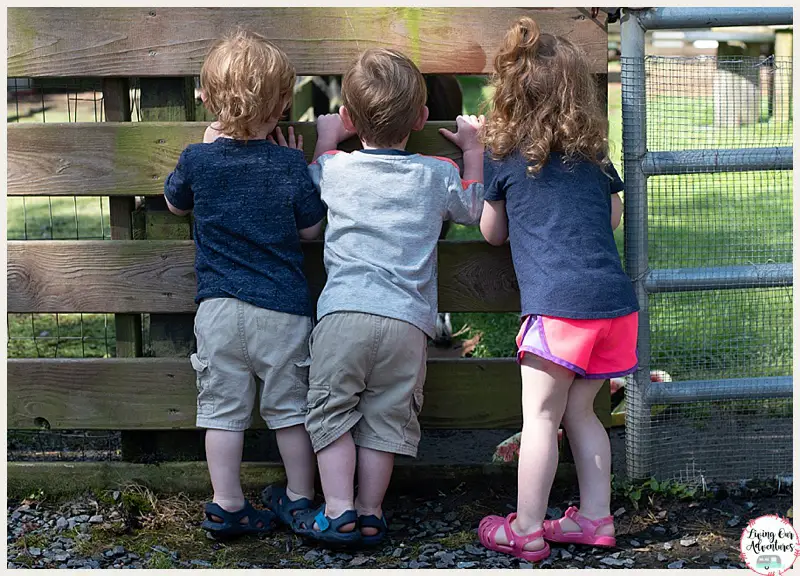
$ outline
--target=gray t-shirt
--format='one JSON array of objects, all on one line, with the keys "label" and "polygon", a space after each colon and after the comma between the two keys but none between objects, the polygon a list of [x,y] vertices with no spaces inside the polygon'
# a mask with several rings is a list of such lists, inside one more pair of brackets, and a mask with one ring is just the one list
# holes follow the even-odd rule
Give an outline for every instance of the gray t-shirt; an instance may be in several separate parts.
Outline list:
[{"label": "gray t-shirt", "polygon": [[320,156],[309,168],[312,179],[320,189],[322,200],[328,207],[324,252],[327,281],[318,302],[317,318],[336,312],[351,311],[379,315],[409,322],[430,336],[434,335],[437,310],[437,282],[436,247],[443,220],[472,225],[479,222],[483,201],[483,183],[461,180],[456,164],[449,159],[425,156],[393,149],[389,150],[364,150],[351,153],[328,152]]}]

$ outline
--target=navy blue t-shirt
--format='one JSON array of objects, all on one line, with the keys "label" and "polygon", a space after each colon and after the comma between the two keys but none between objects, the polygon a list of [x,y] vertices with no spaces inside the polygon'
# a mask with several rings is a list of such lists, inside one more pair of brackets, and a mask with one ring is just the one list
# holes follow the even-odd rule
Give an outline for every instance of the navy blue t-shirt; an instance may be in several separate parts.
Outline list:
[{"label": "navy blue t-shirt", "polygon": [[561,153],[553,153],[538,175],[527,175],[528,162],[517,153],[499,161],[493,161],[486,154],[485,169],[485,199],[491,201],[505,200],[510,243],[515,270],[520,289],[522,313],[576,319],[595,319],[620,317],[638,311],[638,304],[631,281],[622,268],[611,225],[611,194],[623,190],[623,184],[612,164],[603,168],[589,161],[566,162]]},{"label": "navy blue t-shirt", "polygon": [[216,297],[233,297],[260,307],[285,313],[310,316],[312,312],[307,283],[303,270],[303,258],[298,230],[316,225],[325,215],[326,210],[311,180],[302,152],[261,140],[245,141],[219,137],[214,143],[189,145],[182,153],[175,169],[165,181],[165,197],[176,209],[193,210],[193,230],[196,247],[197,300]]}]

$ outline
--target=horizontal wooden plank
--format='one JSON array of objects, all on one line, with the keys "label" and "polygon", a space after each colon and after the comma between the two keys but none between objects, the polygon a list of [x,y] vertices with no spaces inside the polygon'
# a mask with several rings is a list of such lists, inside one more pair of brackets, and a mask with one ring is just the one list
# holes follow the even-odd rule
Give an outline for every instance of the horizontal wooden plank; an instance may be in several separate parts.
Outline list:
[{"label": "horizontal wooden plank", "polygon": [[[8,131],[7,195],[16,196],[72,196],[163,195],[164,180],[174,168],[181,152],[188,144],[202,141],[207,123],[109,123],[37,124],[33,123],[9,124]],[[462,152],[438,133],[439,128],[455,129],[454,122],[429,122],[423,130],[412,134],[407,147],[410,151],[460,160]],[[306,155],[310,162],[316,142],[316,125],[312,123],[280,123],[285,134],[290,124],[303,136]],[[361,148],[360,142],[353,138],[342,144],[340,148],[349,151]]]},{"label": "horizontal wooden plank", "polygon": [[[196,399],[195,372],[186,358],[157,358],[121,359],[39,359],[9,360],[7,375],[8,428],[32,429],[48,426],[52,429],[177,429],[195,427]],[[516,428],[521,422],[519,369],[513,359],[459,360],[429,360],[424,405],[421,417],[422,426],[430,428]],[[254,418],[254,427],[265,427],[261,418]]]},{"label": "horizontal wooden plank", "polygon": [[[191,313],[196,310],[195,297],[194,245],[193,241],[12,241],[7,243],[7,295],[8,313],[24,313]],[[511,312],[520,310],[518,287],[508,246],[494,247],[479,241],[440,241],[438,254],[439,309],[454,312]],[[306,273],[314,298],[320,293],[325,281],[321,242],[304,243]]]},{"label": "horizontal wooden plank", "polygon": [[17,8],[8,9],[8,76],[13,77],[84,76],[182,76],[198,74],[208,48],[220,35],[239,26],[262,34],[285,51],[300,75],[343,74],[359,52],[371,47],[389,47],[401,50],[414,60],[424,73],[478,74],[491,72],[493,58],[509,25],[525,13],[536,19],[542,30],[569,37],[587,52],[595,72],[605,72],[607,65],[606,15],[601,13],[594,20],[586,8],[413,8],[409,7],[365,8],[146,8]]},{"label": "horizontal wooden plank", "polygon": [[[196,399],[195,372],[186,358],[117,359],[10,359],[7,366],[7,412],[9,429],[34,429],[45,427],[52,429],[186,429],[195,427]],[[517,428],[521,426],[521,384],[519,368],[513,358],[471,359],[432,359],[428,361],[424,404],[420,419],[423,427],[433,429],[482,429]],[[610,411],[605,398],[609,396],[607,388],[597,396],[596,410],[607,426]],[[264,428],[264,422],[255,414],[252,427]]]}]

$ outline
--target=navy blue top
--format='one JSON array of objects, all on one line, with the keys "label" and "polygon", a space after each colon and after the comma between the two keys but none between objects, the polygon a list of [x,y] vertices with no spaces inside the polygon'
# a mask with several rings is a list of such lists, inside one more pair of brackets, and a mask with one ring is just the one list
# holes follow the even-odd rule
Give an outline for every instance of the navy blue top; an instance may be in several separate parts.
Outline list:
[{"label": "navy blue top", "polygon": [[261,140],[245,141],[219,137],[214,143],[191,144],[182,152],[175,170],[166,178],[164,190],[165,197],[176,209],[193,210],[193,232],[196,245],[197,302],[212,297],[233,297],[260,307],[286,313],[310,316],[312,312],[307,283],[303,271],[303,258],[298,230],[316,225],[325,215],[326,210],[311,180],[302,152]]},{"label": "navy blue top", "polygon": [[485,199],[491,201],[505,200],[510,243],[515,270],[520,289],[522,313],[576,319],[616,318],[638,311],[638,303],[630,280],[623,270],[611,227],[611,194],[623,190],[623,184],[613,166],[601,167],[588,161],[566,162],[560,153],[551,153],[549,160],[537,175],[527,175],[528,162],[517,153],[499,161],[492,161],[487,154],[485,165]]}]

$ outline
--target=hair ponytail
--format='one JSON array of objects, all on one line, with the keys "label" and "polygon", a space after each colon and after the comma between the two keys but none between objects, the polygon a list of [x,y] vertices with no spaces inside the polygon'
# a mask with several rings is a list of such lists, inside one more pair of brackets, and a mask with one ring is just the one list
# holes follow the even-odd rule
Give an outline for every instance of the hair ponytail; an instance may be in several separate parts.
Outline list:
[{"label": "hair ponytail", "polygon": [[532,51],[534,55],[538,47],[541,36],[541,32],[537,23],[531,17],[521,17],[515,24],[509,32],[519,50],[524,51]]},{"label": "hair ponytail", "polygon": [[522,17],[513,24],[504,37],[502,46],[495,59],[495,69],[499,71],[514,67],[519,60],[526,59],[532,60],[536,58],[539,50],[542,34],[538,25],[531,17]]},{"label": "hair ponytail", "polygon": [[537,23],[529,17],[522,17],[509,28],[494,62],[495,68],[491,84],[495,88],[490,111],[481,136],[482,141],[496,160],[518,151],[529,163],[529,171],[536,174],[547,161],[551,152],[560,152],[574,160],[585,160],[604,165],[608,160],[607,120],[597,93],[597,89],[588,60],[583,52],[568,39],[541,32]]}]

